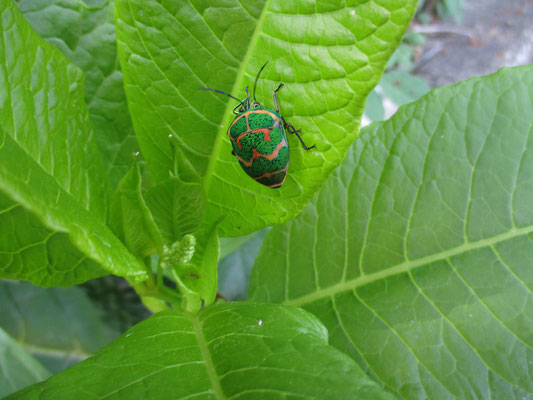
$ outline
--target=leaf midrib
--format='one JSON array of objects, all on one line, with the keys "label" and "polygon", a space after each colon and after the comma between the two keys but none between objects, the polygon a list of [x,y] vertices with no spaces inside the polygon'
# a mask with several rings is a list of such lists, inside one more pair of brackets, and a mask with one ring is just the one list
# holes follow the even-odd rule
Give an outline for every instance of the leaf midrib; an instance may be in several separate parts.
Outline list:
[{"label": "leaf midrib", "polygon": [[[229,94],[234,94],[242,85],[243,79],[244,81],[245,70],[251,56],[252,50],[255,46],[258,37],[261,31],[262,26],[270,0],[266,0],[262,11],[257,21],[256,27],[249,43],[247,51],[243,59],[237,72],[237,77],[233,86]],[[225,125],[221,124],[218,129],[212,151],[203,181],[204,190],[207,195],[210,191],[212,179],[211,179],[221,144],[226,131]],[[222,123],[230,119],[233,109],[233,108],[228,101],[224,114],[221,119]]]},{"label": "leaf midrib", "polygon": [[283,304],[294,306],[302,306],[325,298],[332,297],[340,293],[353,290],[364,285],[412,270],[423,265],[445,260],[451,257],[470,251],[491,246],[516,237],[533,233],[533,225],[522,228],[516,228],[512,229],[507,232],[474,242],[469,242],[448,250],[424,257],[413,260],[408,260],[402,263],[378,272],[366,275],[362,275],[357,278],[328,287],[303,296],[288,300],[283,301]]},{"label": "leaf midrib", "polygon": [[192,316],[191,320],[192,320],[197,341],[209,378],[211,382],[214,393],[217,399],[223,400],[227,398],[224,393],[220,384],[220,381],[214,366],[213,361],[209,352],[208,345],[202,329],[201,322],[199,319],[199,316]]}]

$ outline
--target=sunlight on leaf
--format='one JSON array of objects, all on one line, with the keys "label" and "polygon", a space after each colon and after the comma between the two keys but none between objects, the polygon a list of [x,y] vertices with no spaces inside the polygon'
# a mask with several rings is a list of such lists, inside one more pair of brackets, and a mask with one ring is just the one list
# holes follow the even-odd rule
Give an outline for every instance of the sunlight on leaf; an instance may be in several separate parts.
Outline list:
[{"label": "sunlight on leaf", "polygon": [[118,61],[117,47],[113,17],[113,0],[82,1],[78,0],[19,0],[18,5],[25,18],[42,38],[56,46],[73,63],[84,71],[85,100],[94,130],[94,136],[111,182],[114,187],[131,166],[131,154],[139,150],[131,121],[123,85],[122,75]]},{"label": "sunlight on leaf", "polygon": [[[224,1],[159,2],[154,0],[116,0],[115,5],[117,37],[127,96],[142,153],[146,159],[155,182],[164,180],[173,169],[172,153],[168,139],[169,134],[176,140],[179,156],[178,172],[183,180],[203,183],[208,199],[207,219],[212,222],[225,217],[220,226],[222,236],[238,236],[294,217],[340,162],[357,135],[366,97],[381,75],[388,59],[401,39],[416,8],[416,0],[328,1],[308,2],[280,0],[250,2]],[[288,178],[282,188],[274,190],[257,184],[245,174],[234,157],[226,133],[236,102],[218,94],[200,91],[198,87],[211,87],[231,93],[238,98],[243,98],[245,85],[252,87],[257,71],[268,59],[269,63],[258,85],[257,99],[272,108],[272,92],[281,81],[286,85],[279,93],[281,112],[295,127],[301,128],[303,138],[309,145],[316,144],[316,150],[305,152],[295,138],[290,135],[291,159]]]},{"label": "sunlight on leaf", "polygon": [[[3,94],[0,98],[0,202],[5,203],[11,201],[33,214],[45,225],[47,229],[32,229],[33,238],[24,238],[24,242],[37,244],[38,251],[31,254],[20,248],[0,253],[0,277],[29,279],[38,284],[71,285],[105,273],[101,267],[114,274],[139,279],[145,279],[145,270],[105,225],[109,187],[101,160],[93,140],[93,134],[84,100],[82,72],[66,60],[56,48],[42,40],[31,28],[12,1],[0,3],[0,29],[3,33],[0,43],[0,87]],[[86,257],[72,251],[63,253],[73,247],[69,245],[64,249],[53,245],[51,238],[63,240],[69,239]],[[20,213],[23,224],[27,224],[28,214]],[[15,216],[10,208],[6,209],[11,219]],[[87,256],[97,262],[84,262]],[[11,227],[17,230],[15,220]]]},{"label": "sunlight on leaf", "polygon": [[256,399],[260,398],[277,399],[297,398],[381,400],[394,398],[369,379],[351,359],[327,344],[327,332],[316,318],[300,309],[269,304],[234,303],[217,305],[203,309],[196,315],[170,311],[157,314],[134,327],[121,337],[89,359],[43,382],[7,398],[21,400],[34,398],[41,393],[58,400],[75,398],[79,400],[99,398],[113,399],[136,398],[165,400],[198,398],[205,399]]},{"label": "sunlight on leaf", "polygon": [[331,343],[352,356],[368,374],[405,399],[477,398],[523,399],[533,392],[533,382],[529,360],[533,358],[533,276],[530,269],[533,256],[533,141],[531,135],[533,99],[533,66],[504,69],[488,77],[476,78],[455,85],[434,90],[416,102],[401,108],[391,120],[366,127],[344,161],[326,185],[296,220],[275,228],[268,234],[254,268],[250,285],[250,297],[257,301],[269,301],[301,306],[317,315],[331,332]]}]

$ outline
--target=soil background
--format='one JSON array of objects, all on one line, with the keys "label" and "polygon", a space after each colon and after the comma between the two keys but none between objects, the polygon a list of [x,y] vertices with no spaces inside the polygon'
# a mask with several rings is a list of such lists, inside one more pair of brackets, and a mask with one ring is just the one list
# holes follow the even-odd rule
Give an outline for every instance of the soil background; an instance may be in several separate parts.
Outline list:
[{"label": "soil background", "polygon": [[427,41],[420,52],[415,74],[421,77],[432,87],[438,87],[459,82],[468,78],[492,73],[504,66],[513,66],[533,63],[533,0],[464,0],[462,22],[456,23],[450,20],[436,22],[428,26],[415,26],[414,30],[426,31]]}]

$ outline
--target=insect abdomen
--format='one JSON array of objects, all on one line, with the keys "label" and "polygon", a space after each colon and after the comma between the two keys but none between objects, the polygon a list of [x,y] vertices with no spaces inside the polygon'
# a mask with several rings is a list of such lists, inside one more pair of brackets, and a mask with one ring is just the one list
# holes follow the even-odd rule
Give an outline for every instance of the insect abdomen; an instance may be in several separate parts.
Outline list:
[{"label": "insect abdomen", "polygon": [[289,147],[281,118],[278,113],[265,107],[245,112],[236,117],[228,131],[228,135],[232,142],[234,152],[243,170],[251,177],[261,184],[274,188],[280,187],[283,183],[287,173],[289,162]]}]

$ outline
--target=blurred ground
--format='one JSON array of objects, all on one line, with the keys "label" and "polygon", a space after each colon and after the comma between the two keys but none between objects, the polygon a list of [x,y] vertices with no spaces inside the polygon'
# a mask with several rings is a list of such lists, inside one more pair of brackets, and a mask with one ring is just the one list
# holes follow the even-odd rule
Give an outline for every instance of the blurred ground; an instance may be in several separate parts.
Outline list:
[{"label": "blurred ground", "polygon": [[438,21],[428,26],[414,26],[414,30],[426,32],[427,42],[421,51],[415,74],[423,78],[433,87],[437,87],[455,83],[474,76],[484,75],[492,73],[504,66],[513,66],[533,63],[533,0],[464,0],[462,24],[455,24],[451,21]]}]

